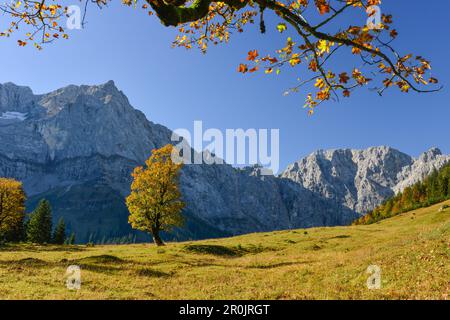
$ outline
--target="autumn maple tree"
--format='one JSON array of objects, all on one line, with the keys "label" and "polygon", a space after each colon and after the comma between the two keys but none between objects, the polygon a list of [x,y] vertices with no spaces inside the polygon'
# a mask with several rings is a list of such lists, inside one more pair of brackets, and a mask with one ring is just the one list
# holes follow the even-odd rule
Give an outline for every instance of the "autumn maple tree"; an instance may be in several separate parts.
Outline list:
[{"label": "autumn maple tree", "polygon": [[[351,93],[358,88],[366,86],[382,95],[387,88],[396,87],[403,92],[434,92],[441,88],[436,86],[438,80],[432,76],[430,62],[424,57],[408,52],[403,54],[394,49],[393,42],[398,36],[398,31],[394,28],[392,15],[378,12],[376,7],[382,4],[380,0],[177,0],[121,0],[124,5],[141,8],[147,11],[149,15],[156,15],[163,25],[177,28],[179,33],[172,45],[189,49],[196,47],[205,53],[210,44],[227,43],[233,34],[243,32],[248,25],[259,21],[259,30],[265,34],[268,27],[273,28],[269,36],[282,37],[285,45],[274,53],[264,53],[251,47],[245,62],[238,65],[238,71],[245,74],[263,70],[266,74],[279,74],[284,67],[296,68],[304,65],[304,69],[298,72],[298,81],[286,93],[295,92],[307,84],[314,89],[307,93],[305,104],[311,114],[320,103],[329,100],[337,100],[341,97],[350,97]],[[31,41],[39,50],[46,43],[61,38],[69,38],[61,22],[61,17],[67,16],[67,9],[56,0],[25,1],[17,0],[0,7],[6,13],[14,19],[8,29],[0,35],[9,36],[23,25],[27,25],[31,30],[18,44],[25,47]],[[356,24],[349,24],[348,16],[356,11],[363,18]],[[346,55],[347,65],[336,66],[333,62],[338,55]],[[280,21],[273,26],[267,26],[265,18],[269,14],[273,15]],[[106,6],[110,0],[83,0],[85,4],[92,2],[101,7]],[[380,21],[374,20],[379,13]],[[365,23],[373,19],[375,23]],[[428,84],[431,88],[425,89]]]},{"label": "autumn maple tree", "polygon": [[0,238],[8,238],[14,233],[20,231],[25,215],[25,194],[21,183],[15,180],[6,178],[0,178]]},{"label": "autumn maple tree", "polygon": [[137,167],[132,174],[133,180],[131,187],[131,193],[125,201],[130,212],[129,218],[129,222],[134,229],[137,229],[151,234],[156,245],[160,246],[164,244],[160,236],[160,231],[170,231],[173,227],[182,225],[183,219],[181,212],[185,205],[181,198],[181,193],[179,189],[179,172],[183,164],[172,161],[172,154],[174,147],[170,144],[158,149],[153,150],[152,154],[145,164],[145,167]]}]

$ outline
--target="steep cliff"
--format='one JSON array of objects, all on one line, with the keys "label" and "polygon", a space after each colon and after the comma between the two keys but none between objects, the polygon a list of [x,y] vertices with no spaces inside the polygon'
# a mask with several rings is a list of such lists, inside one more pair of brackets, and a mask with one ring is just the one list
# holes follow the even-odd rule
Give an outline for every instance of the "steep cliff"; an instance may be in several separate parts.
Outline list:
[{"label": "steep cliff", "polygon": [[[130,174],[134,167],[141,165],[154,149],[171,142],[172,131],[162,126],[148,121],[143,113],[133,108],[124,94],[111,82],[96,86],[69,86],[44,95],[34,95],[30,89],[10,84],[0,85],[0,175],[22,180],[29,198],[29,209],[40,199],[44,197],[50,200],[54,206],[55,218],[64,217],[70,230],[77,233],[77,241],[97,240],[127,235],[133,232],[127,222],[128,213],[124,204],[124,198],[129,192]],[[236,169],[229,165],[202,165],[185,165],[181,177],[181,185],[184,199],[187,205],[185,212],[187,222],[185,227],[176,230],[172,236],[179,239],[198,238],[240,234],[249,232],[328,225],[347,224],[357,216],[355,212],[300,185],[287,179],[261,175],[258,167],[242,169]]]}]

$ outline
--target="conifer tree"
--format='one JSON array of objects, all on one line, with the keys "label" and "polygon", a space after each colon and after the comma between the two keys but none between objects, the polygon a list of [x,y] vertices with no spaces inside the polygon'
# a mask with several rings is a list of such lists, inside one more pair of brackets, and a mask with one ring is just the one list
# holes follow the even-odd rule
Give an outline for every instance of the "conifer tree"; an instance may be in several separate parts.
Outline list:
[{"label": "conifer tree", "polygon": [[68,240],[68,244],[71,245],[75,244],[75,233],[72,233],[69,238]]},{"label": "conifer tree", "polygon": [[66,238],[66,228],[65,223],[63,218],[60,218],[55,228],[53,236],[53,243],[63,245]]},{"label": "conifer tree", "polygon": [[41,244],[46,243],[50,243],[52,239],[52,210],[49,201],[42,199],[35,211],[31,215],[27,228],[27,240],[34,243],[39,243]]}]

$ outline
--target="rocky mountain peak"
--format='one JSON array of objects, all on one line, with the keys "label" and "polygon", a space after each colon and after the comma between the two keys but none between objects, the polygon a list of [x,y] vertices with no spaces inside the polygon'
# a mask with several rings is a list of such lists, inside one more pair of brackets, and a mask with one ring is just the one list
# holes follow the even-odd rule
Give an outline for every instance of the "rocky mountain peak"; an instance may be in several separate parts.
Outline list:
[{"label": "rocky mountain peak", "polygon": [[440,156],[442,155],[442,153],[440,149],[436,147],[432,147],[427,151],[423,153],[419,156],[419,160],[425,162],[434,160]]},{"label": "rocky mountain peak", "polygon": [[439,149],[433,148],[421,155],[418,160],[389,146],[379,146],[361,150],[347,149],[319,150],[289,166],[281,173],[281,177],[287,178],[302,185],[306,188],[327,198],[332,199],[360,213],[364,213],[372,209],[385,199],[402,190],[406,187],[418,181],[431,172],[434,168],[439,169],[450,157],[442,155]]},{"label": "rocky mountain peak", "polygon": [[84,85],[78,86],[70,85],[47,94],[33,95],[31,89],[10,84],[3,85],[0,89],[0,97],[3,106],[0,113],[0,136],[2,136],[2,145],[0,145],[0,154],[6,154],[12,158],[38,160],[43,163],[71,158],[88,157],[95,155],[107,157],[117,156],[124,157],[136,162],[142,162],[150,153],[153,148],[160,146],[170,141],[170,131],[162,126],[150,125],[143,113],[133,108],[126,97],[115,85],[113,81],[109,81],[104,84],[91,86]]},{"label": "rocky mountain peak", "polygon": [[0,85],[0,117],[2,113],[11,112],[17,112],[29,114],[28,119],[34,119],[42,117],[51,117],[56,115],[66,108],[76,105],[94,105],[98,107],[107,106],[113,109],[121,106],[123,112],[126,108],[130,113],[135,111],[131,106],[126,96],[118,89],[112,80],[100,85],[82,85],[78,86],[74,85],[70,85],[46,94],[39,95],[35,95],[29,87],[17,85],[11,82]]},{"label": "rocky mountain peak", "polygon": [[403,168],[401,172],[398,173],[398,178],[399,182],[393,189],[395,193],[403,191],[407,187],[420,181],[427,176],[432,173],[433,170],[438,170],[445,164],[450,161],[450,155],[443,155],[440,149],[434,147],[429,150],[421,154],[418,159],[415,159],[412,165]]},{"label": "rocky mountain peak", "polygon": [[39,100],[39,105],[45,108],[48,116],[54,116],[66,108],[76,106],[87,105],[99,107],[107,106],[112,109],[119,107],[125,111],[126,108],[131,112],[135,111],[131,106],[126,96],[118,89],[113,81],[109,81],[104,84],[91,86],[85,85],[78,86],[74,85],[70,85],[41,96]]},{"label": "rocky mountain peak", "polygon": [[[56,219],[63,215],[69,229],[77,233],[77,240],[86,241],[92,236],[97,239],[127,235],[132,232],[127,222],[128,214],[124,199],[129,192],[132,171],[137,165],[142,165],[153,149],[171,142],[172,132],[166,128],[148,121],[143,113],[133,108],[112,81],[96,86],[68,86],[47,94],[32,96],[33,115],[23,116],[16,108],[0,119],[0,176],[13,177],[22,181],[30,200],[30,209],[43,197],[52,201]],[[184,165],[180,178],[183,197],[187,205],[184,212],[188,225],[182,230],[178,230],[181,238],[205,238],[250,232],[303,227],[348,224],[359,215],[353,211],[320,196],[289,180],[264,175],[260,166],[238,169],[226,164],[202,165]],[[18,108],[23,100],[17,103]]]},{"label": "rocky mountain peak", "polygon": [[9,82],[4,84],[0,84],[0,113],[9,112],[17,112],[28,113],[32,107],[35,96],[30,88],[25,86],[19,86]]},{"label": "rocky mountain peak", "polygon": [[[131,173],[136,166],[142,165],[153,149],[171,142],[172,132],[163,126],[148,121],[143,113],[133,108],[126,97],[111,80],[101,85],[83,86],[70,85],[46,94],[34,95],[31,89],[10,84],[0,85],[0,176],[13,177],[22,181],[33,206],[42,198],[51,199],[56,215],[64,216],[70,229],[77,232],[77,238],[87,240],[94,232],[96,237],[126,235],[131,231],[127,223],[128,213],[123,200],[129,192]],[[181,175],[181,190],[187,205],[184,213],[188,222],[185,230],[178,230],[184,239],[227,235],[258,231],[304,227],[346,224],[403,188],[450,160],[437,149],[432,149],[415,159],[393,148],[382,146],[359,150],[347,149],[319,150],[292,164],[278,177],[265,175],[260,166],[237,169],[229,165],[185,165]]]}]

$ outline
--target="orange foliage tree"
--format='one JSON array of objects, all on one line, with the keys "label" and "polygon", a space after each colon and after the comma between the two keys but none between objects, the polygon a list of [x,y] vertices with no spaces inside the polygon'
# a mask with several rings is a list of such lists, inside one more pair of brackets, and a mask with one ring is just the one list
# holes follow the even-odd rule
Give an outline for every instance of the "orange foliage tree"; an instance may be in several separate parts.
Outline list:
[{"label": "orange foliage tree", "polygon": [[164,244],[160,236],[160,231],[169,231],[175,226],[181,226],[183,222],[181,212],[185,205],[181,198],[181,193],[179,189],[179,172],[183,163],[176,163],[172,161],[172,156],[173,146],[169,144],[159,149],[153,150],[152,154],[146,162],[146,167],[137,167],[132,174],[134,179],[131,186],[131,193],[125,201],[130,212],[129,221],[133,228],[150,233],[153,237],[155,244],[159,246]]},{"label": "orange foliage tree", "polygon": [[13,233],[20,231],[22,226],[25,214],[25,202],[26,198],[22,187],[22,183],[12,179],[0,178],[0,238],[6,238]]}]

